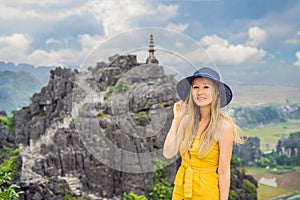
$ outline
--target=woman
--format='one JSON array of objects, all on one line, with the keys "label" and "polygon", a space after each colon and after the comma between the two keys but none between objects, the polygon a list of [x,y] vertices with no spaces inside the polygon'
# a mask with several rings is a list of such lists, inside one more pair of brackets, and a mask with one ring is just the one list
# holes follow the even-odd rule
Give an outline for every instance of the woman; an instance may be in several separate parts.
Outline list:
[{"label": "woman", "polygon": [[232,100],[232,92],[228,85],[220,81],[220,77],[218,73],[212,69],[206,67],[198,70],[191,76],[187,77],[179,82],[176,87],[179,96],[183,101],[175,103],[173,108],[174,116],[171,127],[166,138],[164,145],[163,153],[166,158],[173,158],[179,151],[182,158],[182,163],[176,175],[172,200],[180,200],[184,199],[201,200],[205,199],[210,200],[227,200],[229,195],[230,183],[230,163],[233,143],[239,144],[243,143],[242,139],[238,136],[237,128],[230,117],[226,116],[220,112],[220,108],[226,106]]}]

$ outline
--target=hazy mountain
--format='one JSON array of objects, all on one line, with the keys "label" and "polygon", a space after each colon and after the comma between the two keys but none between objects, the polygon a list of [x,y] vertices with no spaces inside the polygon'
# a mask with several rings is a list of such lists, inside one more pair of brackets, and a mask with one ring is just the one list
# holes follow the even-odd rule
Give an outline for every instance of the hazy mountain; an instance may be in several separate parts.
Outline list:
[{"label": "hazy mountain", "polygon": [[[217,66],[221,74],[224,81],[232,85],[254,85],[285,86],[289,86],[296,87],[300,88],[300,67],[290,66],[281,66],[275,65],[270,67],[252,66]],[[11,62],[5,63],[0,61],[0,71],[11,71],[18,72],[23,71],[29,73],[39,80],[43,86],[47,86],[49,79],[50,71],[56,68],[53,66],[42,66],[36,67],[32,65],[28,64],[22,64],[16,65]],[[73,67],[69,67],[70,68],[75,69],[79,69],[79,67]],[[190,72],[191,74],[194,72]]]},{"label": "hazy mountain", "polygon": [[[0,61],[0,72],[7,71],[19,72],[23,71],[28,73],[32,75],[37,79],[41,82],[39,83],[43,86],[46,86],[48,83],[50,75],[50,71],[56,68],[56,66],[40,66],[36,67],[32,65],[28,64],[23,64],[15,65],[14,63],[10,62],[5,63]],[[74,67],[72,66],[67,68],[78,69],[79,67],[74,66],[76,67]]]},{"label": "hazy mountain", "polygon": [[36,92],[40,90],[42,86],[42,83],[32,75],[26,72],[24,72],[0,71],[0,110],[4,110],[7,112],[6,113],[10,114],[12,110],[15,110],[24,106],[27,106],[31,101],[30,102],[30,97]]},{"label": "hazy mountain", "polygon": [[9,63],[0,62],[0,72],[7,71],[18,72],[22,72],[20,71],[26,72],[32,75],[41,82],[39,83],[44,86],[47,85],[47,84],[49,80],[50,70],[55,69],[55,67],[36,67],[32,65],[28,64],[23,64],[15,65],[14,63],[8,62]]}]

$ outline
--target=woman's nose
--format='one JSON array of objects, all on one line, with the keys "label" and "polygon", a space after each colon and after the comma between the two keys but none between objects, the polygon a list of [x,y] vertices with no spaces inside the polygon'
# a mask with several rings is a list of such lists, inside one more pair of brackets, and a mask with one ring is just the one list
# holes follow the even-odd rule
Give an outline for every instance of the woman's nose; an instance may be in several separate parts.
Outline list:
[{"label": "woman's nose", "polygon": [[199,95],[203,93],[203,91],[200,87],[197,91],[197,95]]}]

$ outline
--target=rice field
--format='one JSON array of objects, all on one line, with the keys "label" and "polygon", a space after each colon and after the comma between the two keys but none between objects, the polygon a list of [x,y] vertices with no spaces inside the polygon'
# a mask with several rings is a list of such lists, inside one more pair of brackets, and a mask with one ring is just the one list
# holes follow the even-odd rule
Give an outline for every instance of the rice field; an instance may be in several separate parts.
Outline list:
[{"label": "rice field", "polygon": [[260,148],[262,152],[267,152],[272,150],[276,150],[276,146],[279,139],[282,138],[286,138],[290,135],[289,134],[293,132],[300,131],[300,120],[289,120],[288,122],[284,123],[270,124],[262,126],[257,128],[249,129],[244,129],[243,128],[241,136],[252,137],[256,137],[260,138]]},{"label": "rice field", "polygon": [[[298,197],[300,194],[299,185],[298,187],[299,181],[297,177],[298,177],[300,172],[300,168],[299,167],[295,167],[291,170],[288,172],[284,172],[281,174],[275,174],[271,173],[272,169],[267,169],[256,167],[240,167],[245,169],[247,174],[249,174],[253,176],[258,182],[258,186],[257,190],[258,196],[258,200],[282,200],[293,199],[292,197]],[[272,186],[265,184],[259,183],[259,179],[263,177],[268,178],[276,178],[276,181],[277,187]],[[299,199],[300,198],[296,198],[294,199]],[[293,188],[295,189],[290,189]]]}]

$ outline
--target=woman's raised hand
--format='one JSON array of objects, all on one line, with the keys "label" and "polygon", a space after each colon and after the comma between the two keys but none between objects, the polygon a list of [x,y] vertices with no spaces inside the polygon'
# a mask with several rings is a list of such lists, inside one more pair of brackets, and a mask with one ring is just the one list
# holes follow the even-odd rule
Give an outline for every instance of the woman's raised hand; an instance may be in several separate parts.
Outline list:
[{"label": "woman's raised hand", "polygon": [[178,101],[180,102],[176,102],[174,105],[173,110],[174,115],[174,119],[178,119],[181,120],[184,115],[184,102],[182,101]]}]

